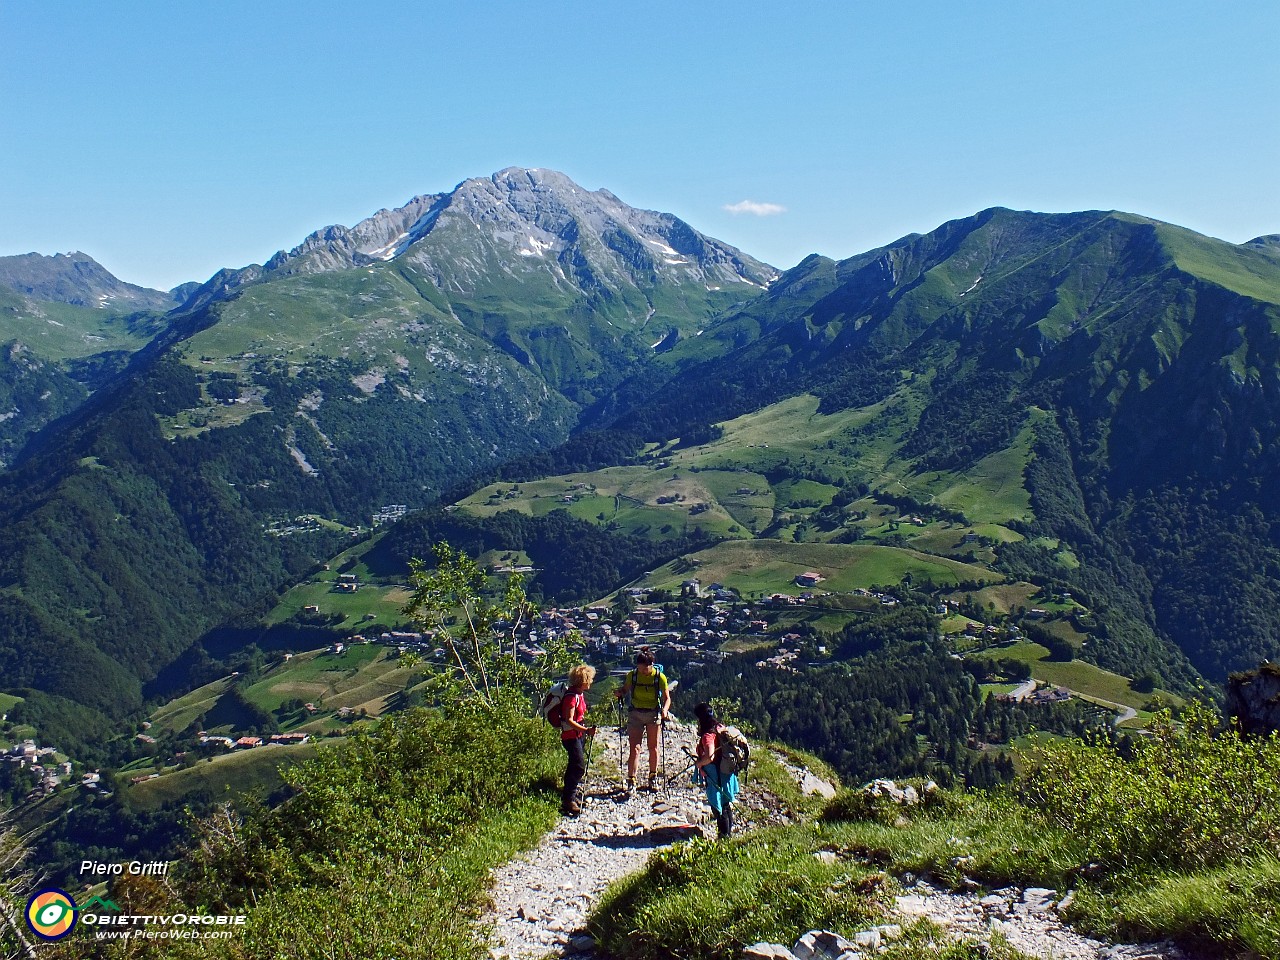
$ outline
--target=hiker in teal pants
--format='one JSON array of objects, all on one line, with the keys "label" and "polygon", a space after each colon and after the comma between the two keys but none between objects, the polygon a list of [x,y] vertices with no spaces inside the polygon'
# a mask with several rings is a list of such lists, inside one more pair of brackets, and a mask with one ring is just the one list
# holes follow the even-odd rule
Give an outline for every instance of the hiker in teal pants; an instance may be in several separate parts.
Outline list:
[{"label": "hiker in teal pants", "polygon": [[698,703],[693,710],[698,722],[698,741],[694,777],[695,781],[705,785],[708,802],[717,823],[719,838],[726,838],[732,833],[733,819],[731,806],[739,791],[739,783],[736,773],[723,774],[718,766],[720,758],[717,743],[718,734],[725,729],[716,716],[712,707],[706,703]]}]

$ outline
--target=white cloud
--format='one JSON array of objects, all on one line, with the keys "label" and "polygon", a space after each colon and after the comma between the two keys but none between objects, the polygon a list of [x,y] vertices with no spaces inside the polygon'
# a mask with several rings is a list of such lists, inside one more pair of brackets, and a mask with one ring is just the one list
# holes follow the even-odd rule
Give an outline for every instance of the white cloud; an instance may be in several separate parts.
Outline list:
[{"label": "white cloud", "polygon": [[756,216],[769,216],[778,215],[786,212],[786,207],[778,204],[748,200],[743,200],[737,203],[725,205],[722,209],[733,214],[750,214]]}]

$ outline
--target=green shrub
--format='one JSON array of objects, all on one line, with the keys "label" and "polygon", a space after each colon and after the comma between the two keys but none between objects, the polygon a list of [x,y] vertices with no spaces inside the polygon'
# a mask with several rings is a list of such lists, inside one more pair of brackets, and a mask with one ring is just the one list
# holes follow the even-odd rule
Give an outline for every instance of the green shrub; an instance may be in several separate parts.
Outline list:
[{"label": "green shrub", "polygon": [[1078,892],[1068,918],[1103,936],[1133,940],[1172,938],[1214,955],[1240,954],[1249,957],[1280,958],[1280,861],[1270,855],[1232,866],[1189,874],[1173,872],[1147,876],[1137,882],[1105,891],[1083,887]]},{"label": "green shrub", "polygon": [[447,712],[410,711],[390,716],[288,773],[297,795],[276,809],[238,816],[227,810],[204,824],[200,849],[192,854],[180,879],[188,905],[250,914],[244,934],[226,948],[232,956],[392,958],[479,957],[485,952],[475,929],[489,870],[535,842],[555,822],[555,796],[552,788],[563,756],[541,720],[464,703]]},{"label": "green shrub", "polygon": [[1127,759],[1108,743],[1076,741],[1042,748],[1022,787],[1023,799],[1053,822],[1087,839],[1092,858],[1115,866],[1188,870],[1219,866],[1273,851],[1280,845],[1280,739],[1245,739],[1232,732],[1217,733],[1217,717],[1204,705],[1192,703],[1177,726],[1166,713],[1152,724],[1153,736],[1137,739]]},{"label": "green shrub", "polygon": [[897,808],[891,819],[877,805],[868,816],[859,802],[842,803],[843,793],[832,801],[824,815],[824,837],[829,847],[850,858],[860,858],[886,867],[896,873],[927,874],[945,885],[954,885],[969,877],[994,887],[1020,883],[1065,889],[1084,860],[1085,849],[1079,839],[1007,795],[939,791],[931,803]]},{"label": "green shrub", "polygon": [[1110,742],[1056,741],[1040,745],[1027,772],[1010,792],[988,794],[945,792],[934,807],[882,808],[855,793],[838,795],[824,811],[825,842],[843,856],[867,860],[897,873],[928,874],[948,885],[970,878],[991,886],[1036,884],[1077,892],[1068,918],[1087,932],[1118,939],[1175,939],[1194,948],[1209,948],[1218,955],[1280,958],[1280,863],[1275,854],[1280,837],[1280,744],[1274,739],[1247,739],[1219,730],[1215,714],[1197,703],[1186,710],[1183,726],[1175,726],[1167,715],[1155,722],[1153,734],[1122,749]]}]

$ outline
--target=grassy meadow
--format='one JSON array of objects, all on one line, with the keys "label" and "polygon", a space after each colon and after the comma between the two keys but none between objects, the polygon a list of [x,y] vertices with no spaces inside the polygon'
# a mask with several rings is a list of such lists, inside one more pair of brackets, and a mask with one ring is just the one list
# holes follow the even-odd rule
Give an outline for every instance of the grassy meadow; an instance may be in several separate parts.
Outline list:
[{"label": "grassy meadow", "polygon": [[[459,502],[460,509],[482,518],[510,509],[534,517],[562,509],[583,520],[607,524],[621,532],[659,538],[682,535],[696,526],[716,538],[800,541],[809,544],[862,538],[871,542],[888,538],[921,554],[956,555],[972,552],[979,564],[995,559],[989,547],[962,542],[968,532],[1002,542],[1022,539],[1004,524],[1032,516],[1022,476],[1030,456],[1037,411],[1032,411],[1012,446],[963,471],[919,474],[895,453],[908,422],[900,412],[910,399],[903,390],[892,424],[866,438],[864,429],[879,422],[890,402],[828,415],[819,413],[817,397],[799,396],[722,424],[722,437],[702,445],[652,447],[641,464],[570,474],[531,482],[491,484]],[[947,511],[965,513],[970,525],[925,516],[924,524],[911,524],[896,507],[876,501],[875,489],[909,496]],[[886,559],[872,578],[854,577],[854,586],[895,582],[908,567],[916,576],[924,567]],[[829,507],[845,484],[866,483],[873,493],[848,503],[833,526]],[[817,524],[812,519],[822,508],[829,508]],[[939,566],[940,582],[953,579]],[[781,589],[775,577],[769,579],[770,589]],[[806,569],[820,560],[798,562]]]},{"label": "grassy meadow", "polygon": [[273,745],[233,751],[201,761],[190,767],[168,771],[155,778],[126,786],[129,800],[139,810],[155,810],[195,793],[206,793],[215,798],[256,792],[264,796],[279,788],[284,782],[280,770],[286,764],[297,763],[315,756],[319,746],[309,743],[297,745]]},{"label": "grassy meadow", "polygon": [[1000,577],[985,568],[899,548],[872,546],[805,543],[798,544],[775,541],[755,540],[723,543],[691,555],[692,568],[680,561],[660,567],[646,578],[646,582],[659,587],[678,587],[683,580],[695,576],[704,583],[719,582],[736,588],[744,595],[796,592],[794,577],[810,570],[826,577],[817,589],[834,592],[846,592],[878,585],[897,584],[909,573],[915,580],[931,579],[938,584],[956,583],[961,580],[994,580]]},{"label": "grassy meadow", "polygon": [[1182,698],[1167,691],[1158,689],[1153,693],[1140,693],[1132,689],[1130,679],[1080,660],[1062,661],[1050,660],[1048,648],[1034,642],[1022,642],[1009,646],[997,648],[973,654],[978,657],[996,657],[1021,661],[1029,664],[1033,678],[1043,683],[1065,687],[1087,700],[1109,707],[1117,706],[1143,710],[1156,695],[1167,705],[1174,706],[1182,704]]},{"label": "grassy meadow", "polygon": [[221,697],[230,689],[233,678],[225,677],[204,685],[162,706],[151,715],[152,734],[157,736],[165,732],[177,733],[185,729],[199,717],[207,714],[214,709]]}]

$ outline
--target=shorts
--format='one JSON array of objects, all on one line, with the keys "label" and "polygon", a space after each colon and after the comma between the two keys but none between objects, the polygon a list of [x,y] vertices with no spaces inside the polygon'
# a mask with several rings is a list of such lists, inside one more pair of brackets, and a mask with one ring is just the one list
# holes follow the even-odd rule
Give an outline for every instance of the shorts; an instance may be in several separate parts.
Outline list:
[{"label": "shorts", "polygon": [[659,711],[655,709],[650,710],[631,708],[628,717],[628,733],[630,737],[635,738],[642,736],[645,728],[657,723]]}]

